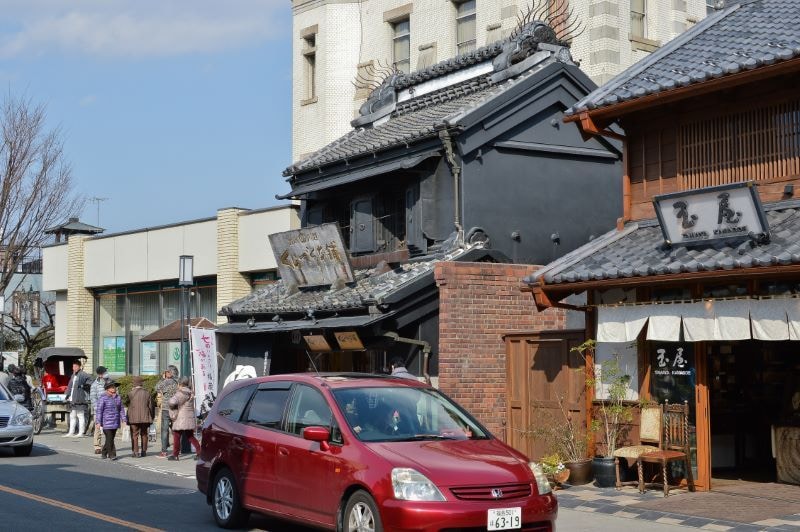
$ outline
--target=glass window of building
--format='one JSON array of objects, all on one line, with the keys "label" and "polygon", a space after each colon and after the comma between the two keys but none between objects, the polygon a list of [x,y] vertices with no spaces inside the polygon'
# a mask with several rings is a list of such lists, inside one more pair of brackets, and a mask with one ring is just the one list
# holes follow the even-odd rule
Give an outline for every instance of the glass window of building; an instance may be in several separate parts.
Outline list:
[{"label": "glass window of building", "polygon": [[706,10],[707,16],[713,14],[716,10],[716,1],[718,0],[706,0]]},{"label": "glass window of building", "polygon": [[304,100],[310,100],[316,97],[316,33],[303,37],[303,47],[302,52],[304,67]]},{"label": "glass window of building", "polygon": [[456,4],[456,22],[457,44],[457,54],[463,54],[471,51],[476,48],[476,0],[467,0]]},{"label": "glass window of building", "polygon": [[406,20],[396,22],[393,26],[393,57],[394,67],[399,71],[405,73],[410,73],[410,22],[407,18]]},{"label": "glass window of building", "polygon": [[646,0],[631,0],[630,6],[631,30],[631,36],[642,38],[646,37]]}]

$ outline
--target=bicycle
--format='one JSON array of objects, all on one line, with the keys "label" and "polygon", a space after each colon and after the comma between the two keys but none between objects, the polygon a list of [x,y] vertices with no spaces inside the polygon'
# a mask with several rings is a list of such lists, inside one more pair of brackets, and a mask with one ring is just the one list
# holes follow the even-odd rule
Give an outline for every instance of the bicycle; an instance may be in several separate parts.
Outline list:
[{"label": "bicycle", "polygon": [[42,387],[36,387],[31,395],[31,399],[32,407],[31,411],[33,418],[33,422],[34,434],[39,434],[41,431],[44,425],[46,405],[46,393]]}]

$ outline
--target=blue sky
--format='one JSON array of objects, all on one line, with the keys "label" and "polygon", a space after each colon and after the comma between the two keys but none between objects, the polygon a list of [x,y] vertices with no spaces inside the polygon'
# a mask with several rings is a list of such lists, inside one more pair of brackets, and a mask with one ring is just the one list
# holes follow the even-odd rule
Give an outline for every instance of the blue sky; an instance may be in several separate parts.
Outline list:
[{"label": "blue sky", "polygon": [[[61,128],[77,191],[85,196],[109,198],[100,204],[100,226],[114,232],[213,216],[218,208],[232,206],[258,208],[278,204],[273,195],[289,190],[280,172],[291,163],[291,2],[284,0],[5,0],[0,15],[0,80],[4,90],[46,105],[50,126]],[[80,218],[87,223],[97,223],[96,204],[89,202]]]}]

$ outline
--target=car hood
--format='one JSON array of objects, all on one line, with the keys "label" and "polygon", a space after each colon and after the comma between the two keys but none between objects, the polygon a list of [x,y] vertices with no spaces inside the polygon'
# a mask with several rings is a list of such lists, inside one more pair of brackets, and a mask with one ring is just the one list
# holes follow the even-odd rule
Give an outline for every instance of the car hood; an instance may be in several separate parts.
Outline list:
[{"label": "car hood", "polygon": [[19,414],[27,411],[24,406],[21,405],[15,401],[11,400],[0,400],[0,416],[5,417],[5,416],[12,417],[17,414]]},{"label": "car hood", "polygon": [[527,461],[496,439],[473,439],[471,440],[456,440],[371,443],[368,447],[388,461],[395,467],[407,467],[415,469],[439,486],[454,486],[484,484],[498,484],[531,482],[533,477],[528,465]]}]

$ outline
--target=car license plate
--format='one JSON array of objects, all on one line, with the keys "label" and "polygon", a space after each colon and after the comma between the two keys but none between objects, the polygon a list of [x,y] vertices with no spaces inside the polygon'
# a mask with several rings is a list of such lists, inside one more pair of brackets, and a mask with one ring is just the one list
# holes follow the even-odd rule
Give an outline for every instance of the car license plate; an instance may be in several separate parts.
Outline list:
[{"label": "car license plate", "polygon": [[511,507],[513,508],[493,509],[488,509],[488,518],[487,529],[491,531],[496,530],[502,530],[517,529],[521,528],[521,507]]}]

